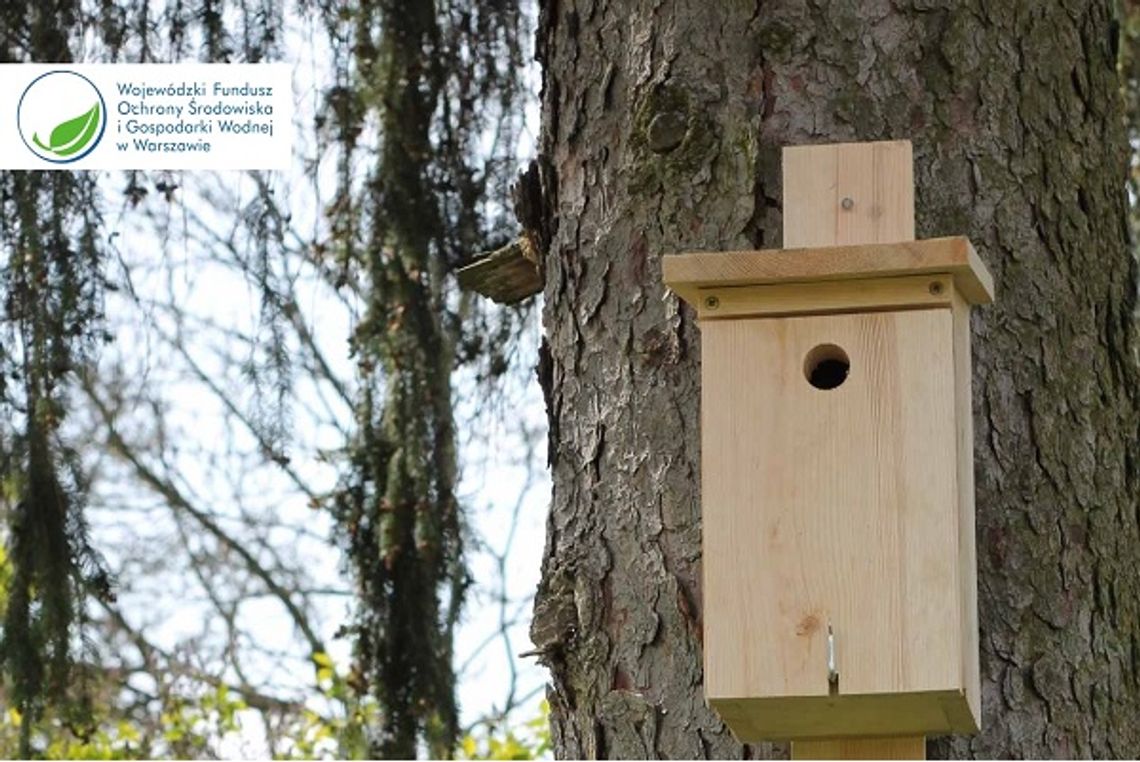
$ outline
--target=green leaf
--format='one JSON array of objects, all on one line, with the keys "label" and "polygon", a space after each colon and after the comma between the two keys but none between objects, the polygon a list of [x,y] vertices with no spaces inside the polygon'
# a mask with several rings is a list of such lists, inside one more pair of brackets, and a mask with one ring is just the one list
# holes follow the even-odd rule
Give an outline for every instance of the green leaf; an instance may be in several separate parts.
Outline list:
[{"label": "green leaf", "polygon": [[61,157],[69,156],[79,152],[89,144],[94,137],[99,125],[101,112],[100,105],[97,101],[89,110],[79,116],[61,123],[52,130],[50,137],[50,145],[44,145],[37,134],[33,134],[33,142],[42,149]]}]

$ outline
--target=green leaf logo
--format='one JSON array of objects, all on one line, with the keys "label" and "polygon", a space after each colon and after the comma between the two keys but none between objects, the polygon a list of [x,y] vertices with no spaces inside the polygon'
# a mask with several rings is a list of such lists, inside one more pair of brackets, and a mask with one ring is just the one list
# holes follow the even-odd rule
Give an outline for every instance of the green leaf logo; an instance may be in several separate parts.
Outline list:
[{"label": "green leaf logo", "polygon": [[82,114],[66,121],[55,127],[50,134],[49,145],[45,145],[37,134],[33,134],[33,142],[41,149],[61,157],[67,157],[82,151],[96,136],[100,124],[101,114],[100,103],[96,102],[91,108]]}]

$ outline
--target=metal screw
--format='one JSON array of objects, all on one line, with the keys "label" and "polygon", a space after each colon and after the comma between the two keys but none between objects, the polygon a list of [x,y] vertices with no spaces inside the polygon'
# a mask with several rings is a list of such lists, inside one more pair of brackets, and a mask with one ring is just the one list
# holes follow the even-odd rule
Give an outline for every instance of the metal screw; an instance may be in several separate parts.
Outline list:
[{"label": "metal screw", "polygon": [[720,303],[718,297],[714,296],[707,296],[704,303],[707,309],[714,310],[718,308]]},{"label": "metal screw", "polygon": [[845,210],[851,210],[854,205],[853,199],[849,197],[844,197],[841,202],[841,207]]},{"label": "metal screw", "polygon": [[942,294],[944,289],[943,285],[940,281],[935,281],[930,283],[929,288],[929,293],[934,296],[938,296]]}]

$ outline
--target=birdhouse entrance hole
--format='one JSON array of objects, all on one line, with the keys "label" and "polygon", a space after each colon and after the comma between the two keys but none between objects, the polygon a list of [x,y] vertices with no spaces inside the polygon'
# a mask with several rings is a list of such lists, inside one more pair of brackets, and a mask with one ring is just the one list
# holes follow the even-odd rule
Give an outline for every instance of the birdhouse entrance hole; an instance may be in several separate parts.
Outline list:
[{"label": "birdhouse entrance hole", "polygon": [[846,380],[850,369],[850,359],[841,347],[833,344],[821,344],[812,349],[806,356],[804,368],[804,374],[810,384],[814,387],[821,390],[830,390],[838,387]]}]

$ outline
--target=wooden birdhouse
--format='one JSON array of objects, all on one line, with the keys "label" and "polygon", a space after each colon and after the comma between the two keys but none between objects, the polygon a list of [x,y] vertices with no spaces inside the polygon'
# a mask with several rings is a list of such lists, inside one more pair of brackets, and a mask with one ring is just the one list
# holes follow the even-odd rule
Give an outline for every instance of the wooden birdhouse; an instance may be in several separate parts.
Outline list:
[{"label": "wooden birdhouse", "polygon": [[939,735],[977,732],[980,718],[970,374],[969,306],[993,301],[992,278],[964,236],[915,241],[912,154],[909,141],[784,148],[784,250],[692,253],[664,257],[664,281],[697,311],[702,340],[701,425],[705,687],[707,701],[742,741]]}]

